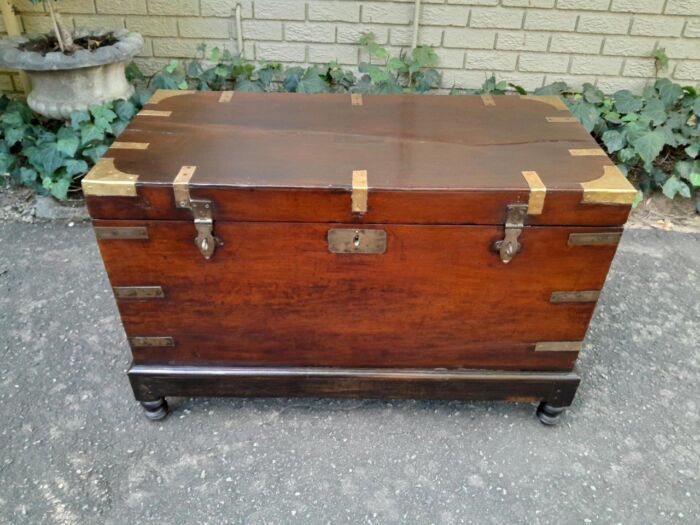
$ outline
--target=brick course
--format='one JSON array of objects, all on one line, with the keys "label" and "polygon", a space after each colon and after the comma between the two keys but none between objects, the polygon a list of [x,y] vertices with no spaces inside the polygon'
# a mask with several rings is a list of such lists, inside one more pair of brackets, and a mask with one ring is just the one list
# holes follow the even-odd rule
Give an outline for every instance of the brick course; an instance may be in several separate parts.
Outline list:
[{"label": "brick course", "polygon": [[[562,79],[576,88],[588,81],[606,90],[625,88],[639,90],[654,78],[654,64],[649,55],[658,48],[665,48],[670,60],[668,76],[685,84],[700,85],[700,0],[423,0],[420,17],[419,43],[437,48],[443,88],[474,88],[492,74],[530,89]],[[364,32],[375,32],[378,42],[394,53],[411,45],[414,3],[409,0],[62,0],[58,5],[68,26],[126,28],[143,33],[147,44],[135,62],[149,75],[176,58],[191,58],[200,42],[236,51],[235,6],[241,4],[244,49],[247,59],[277,61],[290,65],[336,61],[352,69],[368,57],[358,49],[357,41]],[[33,6],[28,0],[14,0],[26,30],[40,32],[52,29],[43,5]],[[13,91],[18,85],[14,75],[0,71],[0,91]],[[5,30],[0,22],[0,36]]]}]

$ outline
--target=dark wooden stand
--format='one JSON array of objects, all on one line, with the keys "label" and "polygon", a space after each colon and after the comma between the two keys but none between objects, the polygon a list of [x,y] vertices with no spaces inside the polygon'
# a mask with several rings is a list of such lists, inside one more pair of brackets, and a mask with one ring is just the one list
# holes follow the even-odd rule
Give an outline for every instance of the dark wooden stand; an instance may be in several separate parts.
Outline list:
[{"label": "dark wooden stand", "polygon": [[561,414],[573,401],[580,379],[576,371],[564,372],[507,372],[472,370],[390,369],[291,368],[134,365],[127,371],[136,399],[140,401],[146,411],[146,417],[151,420],[162,420],[167,414],[166,396],[305,397],[320,397],[463,400],[500,400],[520,402],[541,402],[536,414],[543,424],[554,425],[559,422]]}]

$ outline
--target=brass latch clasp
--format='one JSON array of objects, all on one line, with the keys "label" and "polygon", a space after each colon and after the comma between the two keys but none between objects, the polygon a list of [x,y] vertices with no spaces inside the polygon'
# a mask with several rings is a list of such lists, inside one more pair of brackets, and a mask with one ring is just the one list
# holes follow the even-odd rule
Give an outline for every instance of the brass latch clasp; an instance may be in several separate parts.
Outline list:
[{"label": "brass latch clasp", "polygon": [[493,247],[495,251],[498,251],[502,262],[505,264],[509,263],[513,258],[521,249],[521,245],[518,239],[523,229],[528,210],[528,205],[508,205],[507,207],[504,239],[496,241]]},{"label": "brass latch clasp", "polygon": [[223,245],[222,241],[213,235],[213,222],[211,206],[211,202],[207,200],[190,199],[190,205],[194,218],[194,223],[197,233],[194,243],[199,249],[204,258],[208,260],[211,258],[217,245]]},{"label": "brass latch clasp", "polygon": [[177,207],[190,209],[194,218],[194,223],[197,234],[194,240],[195,244],[204,258],[208,260],[212,257],[217,245],[223,245],[222,241],[213,235],[213,224],[212,205],[211,201],[203,199],[194,199],[190,198],[189,183],[196,169],[196,166],[183,166],[174,181],[173,185],[175,202]]}]

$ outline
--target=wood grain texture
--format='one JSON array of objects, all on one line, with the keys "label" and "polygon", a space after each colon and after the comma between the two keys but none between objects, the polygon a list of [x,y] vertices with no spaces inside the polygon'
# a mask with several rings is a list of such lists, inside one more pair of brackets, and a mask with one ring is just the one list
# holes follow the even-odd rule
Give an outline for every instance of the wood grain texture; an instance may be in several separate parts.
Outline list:
[{"label": "wood grain texture", "polygon": [[553,291],[602,288],[616,246],[568,246],[571,232],[621,231],[617,228],[526,227],[520,238],[522,250],[509,265],[503,265],[490,246],[504,235],[501,227],[376,225],[387,232],[387,250],[383,255],[334,254],[328,251],[327,231],[340,225],[293,223],[215,223],[215,233],[225,241],[210,261],[205,261],[192,242],[196,232],[191,221],[95,221],[95,226],[147,226],[150,235],[147,241],[99,240],[99,245],[112,286],[162,285],[166,298],[152,301],[118,302],[127,336],[173,336],[174,348],[134,348],[135,363],[293,366],[496,368],[519,370],[571,370],[576,356],[568,352],[534,353],[537,342],[582,340],[595,305],[591,303],[550,304]]},{"label": "wood grain texture", "polygon": [[482,399],[505,400],[522,402],[545,401],[554,406],[565,407],[571,404],[580,380],[576,371],[553,373],[468,371],[352,369],[294,368],[176,367],[133,365],[128,373],[136,400],[147,401],[171,395],[198,396],[279,397],[310,397],[444,399],[478,400]]},{"label": "wood grain texture", "polygon": [[[621,225],[626,219],[630,205],[583,205],[581,183],[600,177],[612,163],[607,157],[571,157],[569,150],[600,150],[590,135],[577,123],[564,126],[546,122],[554,108],[538,101],[516,97],[495,97],[497,105],[486,107],[480,97],[363,96],[363,106],[348,104],[347,95],[258,94],[237,93],[228,104],[219,103],[220,94],[203,92],[164,99],[152,107],[172,112],[168,118],[136,117],[120,138],[121,142],[149,143],[148,151],[116,149],[107,152],[121,172],[139,174],[137,185],[138,198],[128,204],[118,197],[87,198],[91,217],[105,219],[182,219],[172,202],[172,182],[183,164],[199,167],[191,182],[193,198],[210,198],[214,203],[216,220],[456,224],[500,224],[506,205],[528,202],[530,189],[521,172],[537,172],[548,192],[544,210],[530,223],[546,225]],[[369,172],[369,210],[360,217],[350,216],[351,181],[348,175],[357,169]]]}]

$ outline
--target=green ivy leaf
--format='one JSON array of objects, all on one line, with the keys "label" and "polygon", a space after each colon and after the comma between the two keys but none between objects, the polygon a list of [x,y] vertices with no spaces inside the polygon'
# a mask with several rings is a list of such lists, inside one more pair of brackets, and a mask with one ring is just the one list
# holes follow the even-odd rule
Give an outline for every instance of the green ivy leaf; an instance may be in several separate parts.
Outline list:
[{"label": "green ivy leaf", "polygon": [[632,208],[635,208],[642,202],[644,195],[642,191],[638,190],[636,194],[632,204]]},{"label": "green ivy leaf", "polygon": [[599,89],[589,83],[585,83],[583,86],[583,96],[586,101],[592,104],[602,104],[605,98],[604,93]]},{"label": "green ivy leaf", "polygon": [[134,117],[137,112],[136,106],[132,102],[128,100],[119,100],[115,102],[114,109],[117,115],[120,120],[129,121]]},{"label": "green ivy leaf", "polygon": [[31,165],[41,174],[42,178],[50,177],[54,174],[56,170],[62,166],[64,161],[64,156],[57,148],[57,143],[53,142],[49,142],[36,146],[29,147],[24,150]]},{"label": "green ivy leaf", "polygon": [[588,132],[592,132],[599,120],[599,110],[593,105],[579,99],[570,106],[571,111],[577,118]]},{"label": "green ivy leaf", "polygon": [[85,145],[94,142],[99,142],[104,140],[105,136],[105,130],[89,122],[85,122],[80,125],[81,135],[81,145]]},{"label": "green ivy leaf", "polygon": [[25,185],[32,186],[37,183],[38,175],[37,171],[31,168],[21,167],[20,170],[20,182]]},{"label": "green ivy leaf", "polygon": [[690,181],[693,186],[697,185],[692,181],[696,181],[700,180],[700,161],[688,161],[683,160],[676,162],[674,168],[674,173],[683,179]]},{"label": "green ivy leaf", "polygon": [[367,73],[372,81],[376,84],[389,81],[390,77],[389,73],[385,70],[376,65],[365,63],[361,63],[359,69],[360,72]]},{"label": "green ivy leaf", "polygon": [[667,108],[675,105],[678,100],[683,97],[683,90],[681,86],[677,84],[673,83],[669,81],[669,82],[661,84],[661,87],[657,89],[659,89],[659,94],[661,99]]},{"label": "green ivy leaf", "polygon": [[80,124],[84,122],[88,122],[91,120],[90,115],[87,111],[73,111],[71,114],[71,125],[72,129],[76,130],[76,131],[80,129]]},{"label": "green ivy leaf", "polygon": [[174,90],[178,89],[178,84],[183,80],[182,76],[165,74],[161,72],[159,72],[152,78],[151,82],[151,86],[155,89],[161,89]]},{"label": "green ivy leaf", "polygon": [[168,65],[164,68],[167,73],[169,74],[173,74],[177,71],[179,67],[179,63],[178,60],[173,58],[174,59],[171,59]]},{"label": "green ivy leaf", "polygon": [[691,173],[689,179],[690,183],[692,184],[693,188],[700,188],[700,173]]},{"label": "green ivy leaf", "polygon": [[441,77],[439,72],[434,69],[429,69],[417,73],[415,79],[415,90],[420,93],[425,93],[438,86],[439,86]]},{"label": "green ivy leaf", "polygon": [[265,90],[261,83],[258,81],[253,81],[246,79],[241,79],[236,82],[234,86],[234,90],[244,92],[264,92]]},{"label": "green ivy leaf", "polygon": [[0,174],[7,173],[11,172],[16,163],[17,157],[7,151],[0,151]]},{"label": "green ivy leaf", "polygon": [[68,159],[64,164],[66,171],[66,175],[70,177],[74,177],[75,175],[79,175],[87,173],[89,169],[88,164],[84,160]]},{"label": "green ivy leaf", "polygon": [[104,104],[100,105],[96,105],[90,106],[89,110],[94,119],[95,126],[96,126],[107,132],[111,132],[111,128],[110,123],[114,121],[117,117],[117,114],[110,108],[108,104]]},{"label": "green ivy leaf", "polygon": [[265,87],[269,86],[274,79],[278,76],[282,69],[281,63],[268,63],[263,66],[258,72],[258,77],[260,81],[263,85]]},{"label": "green ivy leaf", "polygon": [[394,81],[390,79],[389,81],[383,82],[378,86],[375,91],[376,93],[385,95],[390,94],[399,94],[403,93],[403,88]]},{"label": "green ivy leaf", "polygon": [[695,115],[700,117],[700,97],[696,98],[694,103],[692,107],[693,111]]},{"label": "green ivy leaf", "polygon": [[664,104],[659,98],[655,99],[648,100],[642,112],[642,114],[650,119],[656,126],[663,124],[667,119],[667,114],[666,109]]},{"label": "green ivy leaf", "polygon": [[512,88],[520,95],[527,95],[527,91],[520,85],[512,83],[508,83],[508,86]]},{"label": "green ivy leaf", "polygon": [[72,129],[68,127],[62,127],[57,134],[57,142],[56,144],[57,150],[63,153],[67,156],[70,157],[74,156],[80,144],[80,140],[76,132]]},{"label": "green ivy leaf", "polygon": [[621,162],[626,163],[630,163],[636,160],[637,155],[633,147],[626,147],[619,151],[617,157]]},{"label": "green ivy leaf", "polygon": [[329,86],[327,81],[323,77],[323,72],[315,67],[309,67],[300,80],[297,86],[297,93],[323,93],[329,91]]},{"label": "green ivy leaf", "polygon": [[622,121],[619,113],[613,111],[609,111],[604,113],[603,116],[606,121],[611,123],[614,124],[618,124],[622,123]]},{"label": "green ivy leaf", "polygon": [[91,160],[92,164],[94,164],[104,155],[108,148],[108,146],[104,144],[100,144],[92,147],[87,148],[82,151],[82,155]]},{"label": "green ivy leaf", "polygon": [[198,78],[203,72],[203,68],[200,62],[196,60],[191,60],[188,64],[186,68],[186,76],[192,78]]},{"label": "green ivy leaf", "polygon": [[24,123],[20,113],[17,111],[6,111],[0,116],[0,120],[7,126],[14,127],[21,127]]},{"label": "green ivy leaf", "polygon": [[133,95],[130,100],[137,108],[137,109],[142,107],[146,105],[152,94],[150,91],[143,89],[137,89]]},{"label": "green ivy leaf", "polygon": [[616,109],[621,113],[631,113],[638,112],[642,107],[642,99],[634,96],[629,90],[620,90],[613,95]]},{"label": "green ivy leaf", "polygon": [[220,50],[218,47],[214,47],[212,50],[210,57],[210,61],[216,63],[218,63],[220,58]]},{"label": "green ivy leaf", "polygon": [[112,124],[112,134],[116,137],[117,137],[125,130],[129,123],[129,121],[124,120],[120,120],[115,122]]},{"label": "green ivy leaf", "polygon": [[608,153],[612,153],[616,152],[620,150],[626,146],[626,142],[624,134],[616,130],[609,130],[604,132],[602,136],[603,143],[604,143]]},{"label": "green ivy leaf", "polygon": [[[299,81],[304,73],[304,69],[300,67],[296,66],[295,67],[287,68],[284,73],[283,86],[284,90],[288,92],[296,92]],[[360,68],[363,67],[361,63]]]},{"label": "green ivy leaf", "polygon": [[568,85],[564,82],[556,82],[551,84],[543,86],[534,90],[533,94],[537,96],[549,96],[554,95],[558,96],[569,89]]},{"label": "green ivy leaf", "polygon": [[128,81],[131,83],[138,81],[144,81],[146,78],[136,63],[132,62],[126,66],[125,71],[125,75]]},{"label": "green ivy leaf", "polygon": [[66,200],[68,190],[70,185],[71,179],[67,177],[59,179],[51,184],[49,189],[51,194],[58,200]]},{"label": "green ivy leaf", "polygon": [[663,149],[665,142],[665,135],[662,130],[656,129],[658,130],[647,130],[646,132],[638,133],[633,138],[630,136],[630,143],[633,145],[636,152],[641,158],[648,170],[650,168],[653,162]]},{"label": "green ivy leaf", "polygon": [[23,126],[6,128],[4,132],[4,138],[8,146],[11,147],[18,143],[22,141],[28,129],[28,126],[22,125]]},{"label": "green ivy leaf", "polygon": [[687,153],[689,157],[694,158],[696,158],[700,152],[700,141],[696,141],[692,143],[692,144],[685,148],[685,152]]},{"label": "green ivy leaf", "polygon": [[674,175],[670,176],[662,186],[662,193],[670,199],[672,199],[678,194],[689,199],[691,195],[690,190],[687,184]]},{"label": "green ivy leaf", "polygon": [[417,64],[419,68],[433,67],[437,65],[438,61],[437,55],[433,48],[426,46],[418,46],[412,51],[412,55],[413,61]]}]

